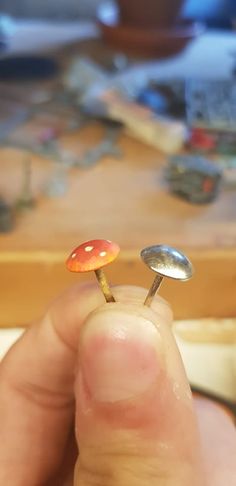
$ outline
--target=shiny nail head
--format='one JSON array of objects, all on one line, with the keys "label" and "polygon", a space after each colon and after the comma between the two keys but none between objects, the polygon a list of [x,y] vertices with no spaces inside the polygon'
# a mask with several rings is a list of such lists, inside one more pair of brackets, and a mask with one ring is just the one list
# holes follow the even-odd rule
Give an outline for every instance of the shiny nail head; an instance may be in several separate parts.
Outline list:
[{"label": "shiny nail head", "polygon": [[191,263],[185,255],[178,250],[169,246],[165,245],[155,245],[146,248],[142,250],[140,255],[144,263],[153,271],[157,274],[145,300],[144,305],[150,306],[153,299],[161,284],[164,277],[166,277],[178,280],[187,280],[191,278],[193,273],[193,268]]}]

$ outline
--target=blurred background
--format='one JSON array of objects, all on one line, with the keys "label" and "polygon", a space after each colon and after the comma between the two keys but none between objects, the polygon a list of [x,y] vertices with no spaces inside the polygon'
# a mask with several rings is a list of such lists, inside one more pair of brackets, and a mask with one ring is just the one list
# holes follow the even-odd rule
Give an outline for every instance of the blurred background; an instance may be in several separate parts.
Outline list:
[{"label": "blurred background", "polygon": [[[70,0],[66,1],[62,0],[42,0],[38,2],[35,0],[21,0],[20,2],[16,0],[1,0],[0,7],[2,12],[21,18],[45,18],[54,20],[57,19],[63,20],[68,19],[95,18],[97,8],[102,2],[102,0]],[[234,0],[205,0],[204,2],[196,0],[187,0],[183,8],[183,15],[200,20],[206,21],[209,26],[218,26],[226,28],[232,28],[232,20],[236,15],[236,6]]]},{"label": "blurred background", "polygon": [[79,281],[94,280],[94,275],[75,275],[66,270],[65,259],[74,247],[93,238],[105,238],[116,241],[121,247],[121,255],[106,271],[109,281],[118,284],[132,284],[150,287],[153,276],[140,260],[140,249],[160,242],[179,248],[192,260],[195,268],[194,278],[185,284],[170,280],[162,285],[161,293],[173,305],[175,320],[174,330],[192,383],[235,402],[236,358],[236,86],[236,0],[119,0],[112,2],[97,0],[0,0],[0,320],[2,354],[29,323],[39,317],[52,299],[71,284]]}]

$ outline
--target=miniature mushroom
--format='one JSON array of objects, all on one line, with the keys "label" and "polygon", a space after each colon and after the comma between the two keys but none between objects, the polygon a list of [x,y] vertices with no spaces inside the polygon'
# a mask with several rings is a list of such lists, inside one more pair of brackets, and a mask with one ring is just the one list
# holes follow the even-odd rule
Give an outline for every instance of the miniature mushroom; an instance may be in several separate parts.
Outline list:
[{"label": "miniature mushroom", "polygon": [[191,278],[193,273],[193,268],[191,263],[185,255],[176,249],[165,245],[155,245],[146,248],[142,250],[140,255],[145,264],[152,270],[157,274],[145,300],[144,305],[150,306],[153,299],[155,295],[161,284],[164,277],[168,277],[174,279],[183,280],[187,280]]},{"label": "miniature mushroom", "polygon": [[116,302],[112,294],[103,270],[103,267],[112,262],[113,262],[118,255],[120,250],[119,245],[109,240],[96,239],[86,242],[74,249],[67,260],[66,264],[69,271],[82,273],[92,271],[94,271],[102,291],[107,302]]}]

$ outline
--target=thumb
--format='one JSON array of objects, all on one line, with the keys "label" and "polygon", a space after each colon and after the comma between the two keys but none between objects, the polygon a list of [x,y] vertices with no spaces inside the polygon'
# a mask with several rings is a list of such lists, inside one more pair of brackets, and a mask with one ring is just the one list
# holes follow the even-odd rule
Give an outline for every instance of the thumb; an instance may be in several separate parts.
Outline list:
[{"label": "thumb", "polygon": [[79,457],[75,473],[75,486],[190,486],[204,485],[201,467],[200,449],[198,433],[191,395],[179,354],[172,336],[168,320],[170,312],[163,313],[163,305],[157,300],[152,310],[138,303],[122,304],[106,304],[90,315],[83,328],[79,348],[79,364],[75,387],[76,399],[76,433],[79,446]]}]

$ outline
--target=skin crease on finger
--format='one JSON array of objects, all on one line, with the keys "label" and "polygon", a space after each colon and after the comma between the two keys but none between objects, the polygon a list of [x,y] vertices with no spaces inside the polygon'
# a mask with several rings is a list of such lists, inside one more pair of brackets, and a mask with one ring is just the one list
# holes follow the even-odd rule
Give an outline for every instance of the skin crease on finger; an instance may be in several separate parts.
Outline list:
[{"label": "skin crease on finger", "polygon": [[[64,450],[68,450],[68,440],[73,420],[73,406],[71,402],[73,395],[74,370],[80,326],[92,310],[102,305],[104,301],[100,291],[87,286],[75,285],[53,304],[42,321],[32,326],[12,349],[0,367],[0,428],[1,432],[0,451],[0,485],[13,486],[41,486],[45,485],[56,486],[68,486],[72,484],[72,479],[62,483],[62,473],[50,482],[45,481],[53,475],[63,461]],[[233,486],[236,484],[232,462],[227,462],[227,458],[236,456],[235,434],[231,427],[227,432],[231,438],[227,455],[222,450],[221,475],[222,483],[217,482],[217,486]],[[131,310],[142,306],[147,290],[134,287],[121,287],[114,289],[114,296]],[[166,321],[162,327],[162,340],[167,342],[172,315],[168,305],[158,296],[153,303],[153,311],[147,309],[145,317],[149,320],[153,318]],[[225,430],[225,422],[220,415],[217,419],[218,429],[214,422],[211,430],[207,429],[207,434],[204,434],[205,426],[201,427],[203,444],[207,444],[209,435],[214,446],[211,450],[211,459],[207,462],[209,471],[216,463],[215,459],[220,444],[221,421]],[[177,352],[168,365],[169,373],[174,376],[175,386],[173,390],[177,396],[182,392],[181,380],[177,381],[175,368],[179,369],[179,357]],[[159,481],[150,481],[144,478],[141,486],[162,485]],[[127,453],[127,470],[132,469],[132,460]],[[170,426],[177,427],[174,417],[170,416]],[[99,476],[90,484],[99,485]],[[132,486],[126,479],[121,486]],[[206,457],[210,457],[209,448],[205,447]],[[53,397],[54,404],[51,409],[48,404]],[[67,402],[69,407],[62,407],[62,400]],[[216,486],[210,479],[206,486]],[[182,398],[189,400],[188,394],[184,392]],[[27,397],[23,386],[27,381]],[[123,454],[113,460],[118,463]],[[8,470],[3,471],[3,460]],[[80,481],[79,485],[91,485]],[[212,454],[212,449],[216,450],[216,455]],[[81,425],[77,421],[78,431]],[[99,444],[99,451],[104,444]],[[198,413],[200,421],[202,412]],[[102,486],[109,485],[103,481]],[[86,447],[82,456],[86,455]],[[171,484],[164,481],[165,486]],[[230,478],[228,472],[229,468],[231,472]],[[201,480],[198,486],[203,486]],[[71,470],[68,475],[71,479]],[[138,459],[142,463],[142,457]],[[102,431],[106,436],[106,431]],[[176,482],[171,483],[176,486]]]}]

